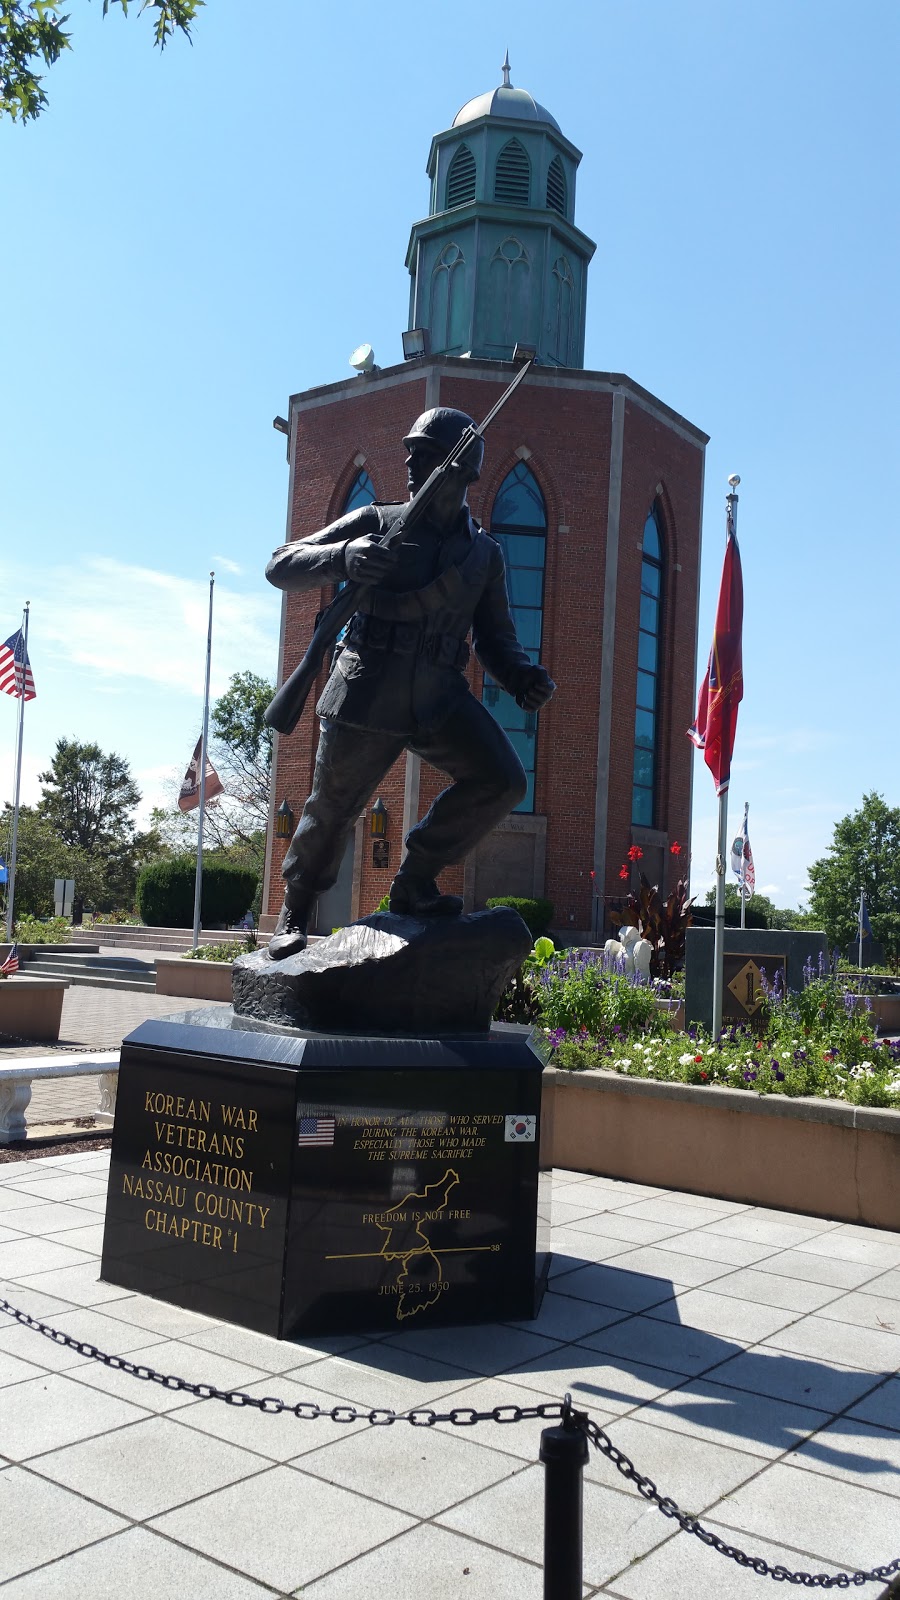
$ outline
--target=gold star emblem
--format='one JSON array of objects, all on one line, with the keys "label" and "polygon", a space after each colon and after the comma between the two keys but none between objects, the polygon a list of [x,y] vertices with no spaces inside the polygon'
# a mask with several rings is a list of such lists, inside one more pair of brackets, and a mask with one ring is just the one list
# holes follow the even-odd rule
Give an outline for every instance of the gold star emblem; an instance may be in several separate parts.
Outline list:
[{"label": "gold star emblem", "polygon": [[746,1015],[753,1016],[762,1004],[762,975],[759,966],[751,959],[736,973],[727,986]]}]

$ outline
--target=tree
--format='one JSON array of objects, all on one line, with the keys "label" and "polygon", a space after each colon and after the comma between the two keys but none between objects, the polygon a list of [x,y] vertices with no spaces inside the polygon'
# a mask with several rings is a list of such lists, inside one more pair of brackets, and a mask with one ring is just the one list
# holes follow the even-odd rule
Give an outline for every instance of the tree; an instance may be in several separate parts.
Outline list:
[{"label": "tree", "polygon": [[96,743],[82,744],[75,740],[59,739],[50,770],[39,774],[39,781],[44,787],[38,809],[65,843],[89,851],[100,850],[109,851],[133,840],[134,826],[131,814],[142,797],[132,779],[128,763],[115,754],[105,755]]},{"label": "tree", "polygon": [[[204,828],[204,847],[220,853],[234,863],[255,871],[261,883],[264,868],[266,835],[270,803],[272,731],[264,722],[264,713],[275,691],[268,681],[248,671],[232,675],[225,693],[212,705],[210,758],[226,790],[207,805]],[[182,813],[174,802],[169,806],[152,810],[151,827],[158,841],[158,854],[166,857],[196,849],[197,812]]]},{"label": "tree", "polygon": [[860,890],[865,892],[873,935],[894,956],[900,951],[900,808],[890,808],[877,791],[864,795],[861,808],[835,824],[833,841],[827,853],[808,869],[812,910],[820,919],[832,944],[843,947],[856,937]]},{"label": "tree", "polygon": [[[59,0],[0,0],[0,117],[7,113],[13,120],[36,119],[47,104],[47,96],[34,69],[40,60],[49,68],[70,45],[71,36],[63,27],[69,20],[69,14],[60,14]],[[172,35],[179,29],[189,40],[191,24],[205,0],[138,0],[138,12],[149,10],[155,13],[154,27],[155,43],[162,50]],[[125,15],[132,0],[103,0],[103,16],[107,15],[111,4],[119,4]]]}]

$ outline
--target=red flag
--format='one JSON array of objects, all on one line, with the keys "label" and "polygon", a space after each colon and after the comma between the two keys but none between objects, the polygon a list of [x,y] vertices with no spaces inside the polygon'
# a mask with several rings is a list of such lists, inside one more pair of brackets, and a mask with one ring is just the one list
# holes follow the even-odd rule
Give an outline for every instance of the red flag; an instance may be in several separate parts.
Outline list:
[{"label": "red flag", "polygon": [[687,735],[702,752],[714,779],[718,796],[728,789],[737,721],[738,707],[743,695],[742,652],[743,591],[740,554],[735,531],[732,497],[728,496],[727,541],[712,645],[706,674],[700,688],[696,718]]},{"label": "red flag", "polygon": [[[185,812],[198,807],[200,798],[200,767],[201,737],[197,743],[194,753],[181,785],[178,801],[179,808]],[[224,786],[207,756],[206,765],[206,784],[205,797],[208,801],[224,791]]]}]

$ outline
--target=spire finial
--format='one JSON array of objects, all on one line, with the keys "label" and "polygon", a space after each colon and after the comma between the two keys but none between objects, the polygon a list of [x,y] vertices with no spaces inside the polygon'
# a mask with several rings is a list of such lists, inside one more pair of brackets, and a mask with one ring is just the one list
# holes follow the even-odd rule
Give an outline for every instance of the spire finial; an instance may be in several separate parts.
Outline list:
[{"label": "spire finial", "polygon": [[510,76],[510,66],[508,48],[505,54],[505,58],[502,65],[503,79],[503,87],[511,87]]}]

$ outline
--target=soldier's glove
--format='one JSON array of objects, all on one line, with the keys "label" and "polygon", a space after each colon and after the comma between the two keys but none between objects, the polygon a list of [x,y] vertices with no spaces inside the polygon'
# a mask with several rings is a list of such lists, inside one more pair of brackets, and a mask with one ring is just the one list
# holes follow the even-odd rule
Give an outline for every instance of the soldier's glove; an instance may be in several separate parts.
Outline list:
[{"label": "soldier's glove", "polygon": [[519,707],[529,712],[535,712],[541,709],[550,699],[555,692],[556,684],[542,665],[534,665],[522,672],[515,698]]},{"label": "soldier's glove", "polygon": [[352,581],[370,585],[377,583],[393,569],[398,559],[398,552],[381,546],[376,536],[365,535],[347,542],[344,551],[346,577]]}]

